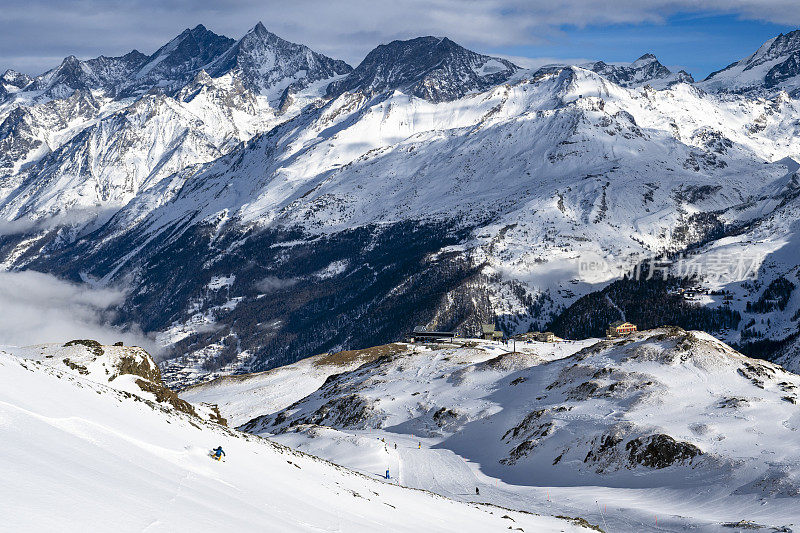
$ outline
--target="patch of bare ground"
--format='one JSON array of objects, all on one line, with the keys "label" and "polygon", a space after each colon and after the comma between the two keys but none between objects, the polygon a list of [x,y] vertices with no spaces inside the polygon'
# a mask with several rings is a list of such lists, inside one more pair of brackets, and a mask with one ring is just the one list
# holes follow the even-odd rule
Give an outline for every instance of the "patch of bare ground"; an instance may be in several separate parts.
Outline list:
[{"label": "patch of bare ground", "polygon": [[374,361],[380,357],[396,355],[407,351],[406,347],[400,344],[392,343],[359,350],[350,350],[316,356],[314,362],[315,366],[348,366],[356,362],[363,363]]}]

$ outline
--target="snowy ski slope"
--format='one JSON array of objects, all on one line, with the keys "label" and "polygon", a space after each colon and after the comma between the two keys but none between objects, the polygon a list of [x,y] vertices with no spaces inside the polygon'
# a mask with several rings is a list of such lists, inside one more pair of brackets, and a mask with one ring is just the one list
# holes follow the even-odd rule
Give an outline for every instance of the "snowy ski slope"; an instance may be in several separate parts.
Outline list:
[{"label": "snowy ski slope", "polygon": [[[530,531],[586,531],[576,522],[515,512],[488,506],[456,502],[426,492],[407,489],[361,475],[257,437],[242,434],[116,390],[82,376],[3,352],[0,356],[0,435],[4,451],[0,464],[0,511],[3,515],[1,530],[20,532],[79,531],[332,531],[372,532],[378,529],[385,531],[500,531],[511,525]],[[225,462],[212,461],[206,453],[220,444],[227,453]]]},{"label": "snowy ski slope", "polygon": [[[729,531],[729,525],[744,520],[771,527],[792,527],[800,521],[797,509],[800,488],[796,431],[800,428],[797,394],[800,378],[770,363],[746,358],[704,333],[661,328],[616,341],[592,340],[554,345],[542,343],[518,344],[518,353],[510,355],[508,347],[490,343],[472,347],[412,351],[379,360],[331,378],[315,392],[277,412],[265,413],[240,427],[366,473],[391,469],[404,484],[471,501],[478,486],[483,500],[522,510],[546,506],[556,514],[579,515],[618,531],[675,530]],[[225,381],[207,384],[224,415],[234,407],[240,420],[243,405],[241,391],[231,388],[231,404],[225,403]],[[252,396],[251,408],[258,407],[258,395]]]}]

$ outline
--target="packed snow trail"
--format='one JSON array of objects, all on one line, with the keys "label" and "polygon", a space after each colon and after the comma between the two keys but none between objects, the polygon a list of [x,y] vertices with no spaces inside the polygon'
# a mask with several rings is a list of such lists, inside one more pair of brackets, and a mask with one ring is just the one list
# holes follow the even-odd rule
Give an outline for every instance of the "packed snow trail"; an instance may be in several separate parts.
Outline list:
[{"label": "packed snow trail", "polygon": [[[660,488],[645,489],[595,486],[534,486],[526,486],[507,483],[482,473],[479,465],[468,461],[448,449],[437,447],[437,439],[418,438],[379,430],[342,432],[322,427],[312,439],[296,432],[274,436],[275,440],[375,477],[381,477],[380,461],[371,464],[369,448],[374,441],[382,445],[381,438],[393,446],[397,442],[397,469],[400,478],[391,480],[405,487],[423,489],[463,502],[489,503],[511,509],[526,510],[556,516],[580,516],[594,524],[607,523],[607,531],[678,531],[688,529],[707,532],[730,532],[732,528],[715,517],[728,515],[759,517],[764,522],[765,506],[777,506],[771,510],[786,514],[778,508],[783,503],[780,499],[772,503],[763,503],[743,497],[732,510],[729,500],[713,486],[692,496],[682,489]],[[477,486],[481,494],[474,494]]]},{"label": "packed snow trail", "polygon": [[[4,444],[0,464],[0,511],[3,517],[3,529],[16,532],[105,530],[126,531],[345,531],[351,532],[397,531],[504,531],[511,523],[528,531],[578,531],[583,529],[567,521],[469,505],[370,479],[313,457],[298,453],[257,437],[242,434],[166,408],[140,398],[43,365],[0,353],[0,440]],[[221,445],[227,454],[225,462],[212,461],[207,450]]]},{"label": "packed snow trail", "polygon": [[[364,473],[382,473],[388,461],[381,443],[384,439],[397,459],[397,477],[400,485],[426,489],[455,499],[488,502],[514,509],[581,517],[614,530],[632,531],[697,529],[720,532],[743,520],[769,527],[793,529],[800,521],[796,505],[798,456],[795,435],[800,419],[797,408],[800,378],[770,363],[744,357],[707,334],[663,327],[621,339],[554,345],[539,343],[518,346],[519,352],[498,357],[499,345],[434,349],[421,353],[408,352],[337,375],[315,393],[292,403],[280,412],[256,417],[241,427]],[[659,439],[668,444],[649,446],[646,459],[632,452],[648,439]],[[700,452],[687,461],[668,449],[671,444]],[[214,393],[224,399],[220,384]]]}]

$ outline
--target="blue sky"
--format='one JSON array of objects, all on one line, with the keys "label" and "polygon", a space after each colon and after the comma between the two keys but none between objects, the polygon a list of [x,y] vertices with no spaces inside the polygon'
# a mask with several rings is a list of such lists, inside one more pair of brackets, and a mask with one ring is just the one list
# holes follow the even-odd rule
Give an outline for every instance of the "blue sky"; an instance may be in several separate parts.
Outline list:
[{"label": "blue sky", "polygon": [[601,59],[607,61],[630,62],[648,52],[655,54],[663,64],[673,67],[686,69],[698,80],[752,53],[765,41],[779,34],[795,30],[795,26],[741,19],[734,15],[694,14],[678,14],[661,23],[593,25],[582,28],[566,25],[560,27],[557,35],[550,36],[550,43],[538,45],[497,47],[492,52],[514,56],[540,58]]},{"label": "blue sky", "polygon": [[663,64],[675,69],[685,69],[698,80],[752,53],[765,41],[781,33],[786,33],[798,28],[794,26],[742,19],[734,15],[694,14],[678,14],[661,23],[594,25],[581,28],[565,25],[558,28],[558,32],[548,38],[549,42],[537,45],[492,47],[491,52],[517,58],[536,58],[530,63],[535,65],[550,58],[565,58],[572,61],[601,59],[608,62],[630,62],[648,52],[656,55]]},{"label": "blue sky", "polygon": [[55,66],[70,53],[82,58],[123,54],[135,48],[148,55],[184,29],[201,23],[216,32],[237,39],[260,20],[271,31],[291,41],[307,44],[315,50],[356,65],[376,44],[423,35],[447,36],[473,50],[516,57],[527,66],[556,61],[574,62],[583,60],[632,61],[644,53],[652,52],[668,67],[684,68],[698,79],[752,53],[763,41],[800,26],[800,0],[504,0],[299,0],[293,3],[282,0],[64,0],[4,0],[0,15],[0,71],[11,68],[35,75]]}]

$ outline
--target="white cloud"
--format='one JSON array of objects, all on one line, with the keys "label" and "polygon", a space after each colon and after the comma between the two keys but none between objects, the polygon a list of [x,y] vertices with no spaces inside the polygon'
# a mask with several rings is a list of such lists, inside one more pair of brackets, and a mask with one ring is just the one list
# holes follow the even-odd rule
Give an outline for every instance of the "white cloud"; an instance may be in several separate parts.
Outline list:
[{"label": "white cloud", "polygon": [[554,65],[580,65],[596,61],[588,58],[566,58],[544,57],[534,57],[514,56],[502,54],[496,54],[497,56],[508,60],[521,67],[534,70],[545,66]]},{"label": "white cloud", "polygon": [[28,71],[42,63],[37,57],[62,57],[71,53],[83,57],[124,53],[134,48],[149,54],[184,28],[201,23],[216,31],[237,39],[260,19],[272,31],[285,38],[306,44],[321,52],[356,64],[377,44],[395,39],[427,35],[447,35],[462,44],[480,51],[505,46],[552,44],[565,36],[563,25],[578,26],[620,24],[659,23],[678,13],[716,13],[737,15],[744,19],[766,21],[784,25],[800,24],[800,2],[792,0],[619,0],[600,2],[593,0],[436,0],[369,0],[281,2],[270,0],[234,0],[224,3],[208,0],[132,0],[120,3],[114,0],[77,0],[55,3],[48,0],[6,0],[0,13],[0,48],[5,65]]},{"label": "white cloud", "polygon": [[82,226],[87,225],[91,228],[98,227],[104,223],[115,213],[115,209],[81,208],[72,208],[68,211],[63,211],[48,217],[40,218],[35,220],[23,217],[13,220],[0,220],[0,236],[13,235],[34,231],[44,231],[63,226]]},{"label": "white cloud", "polygon": [[273,276],[268,276],[254,285],[260,291],[265,294],[271,293],[291,287],[299,281],[297,278],[280,278]]},{"label": "white cloud", "polygon": [[125,294],[122,290],[106,288],[93,288],[85,284],[77,284],[61,280],[51,275],[33,271],[0,272],[0,344],[18,346],[54,342],[62,342],[83,338],[94,339],[106,344],[122,340],[127,345],[138,345],[150,351],[157,347],[135,327],[123,329],[110,325],[116,308],[124,301]]}]

